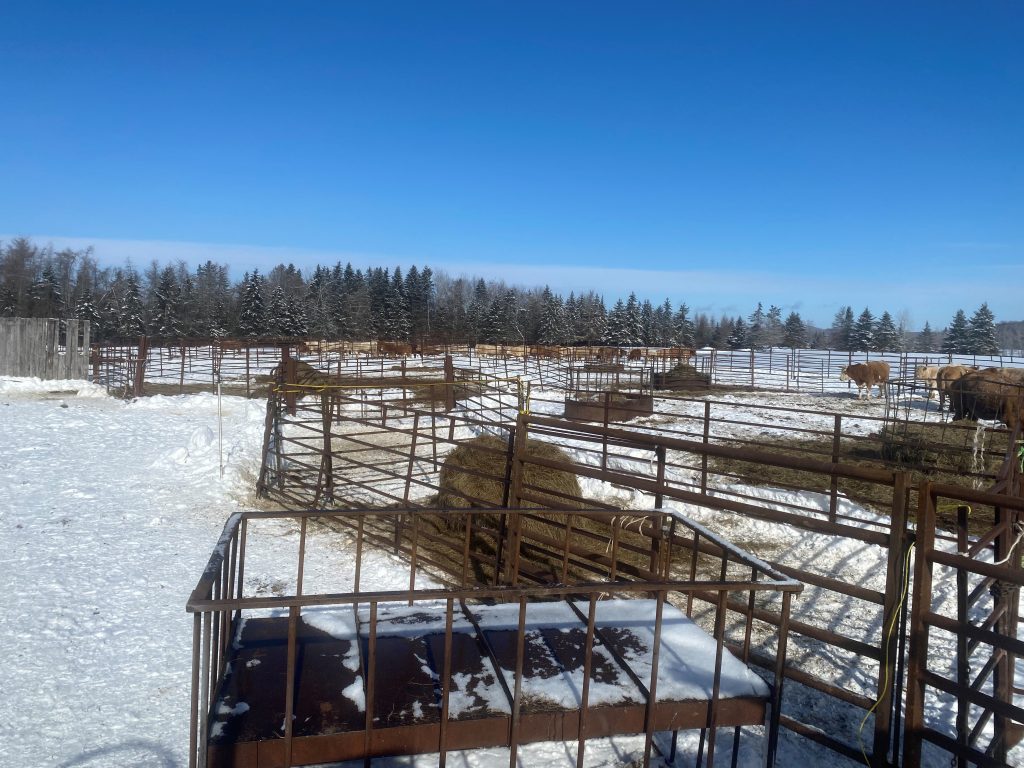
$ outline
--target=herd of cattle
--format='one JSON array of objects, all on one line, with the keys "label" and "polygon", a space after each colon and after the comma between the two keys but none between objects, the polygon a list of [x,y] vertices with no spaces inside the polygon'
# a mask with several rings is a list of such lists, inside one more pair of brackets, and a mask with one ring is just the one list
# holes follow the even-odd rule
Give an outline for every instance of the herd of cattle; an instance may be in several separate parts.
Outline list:
[{"label": "herd of cattle", "polygon": [[[991,367],[982,369],[964,365],[930,366],[920,365],[915,368],[915,379],[925,382],[929,399],[938,398],[940,411],[944,409],[947,399],[955,419],[989,419],[1003,421],[1011,430],[1019,425],[1024,432],[1024,369]],[[890,365],[883,361],[850,364],[841,370],[840,381],[851,381],[857,385],[859,398],[869,399],[872,388],[878,386],[880,398],[890,377]]]}]

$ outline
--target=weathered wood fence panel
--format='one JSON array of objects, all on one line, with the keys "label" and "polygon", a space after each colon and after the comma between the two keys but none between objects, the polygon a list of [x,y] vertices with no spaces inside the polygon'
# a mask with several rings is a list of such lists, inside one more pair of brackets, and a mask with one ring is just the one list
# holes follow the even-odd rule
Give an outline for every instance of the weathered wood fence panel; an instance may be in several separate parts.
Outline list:
[{"label": "weathered wood fence panel", "polygon": [[47,380],[62,379],[86,379],[88,373],[90,332],[89,321],[70,319],[65,322],[64,345],[61,344],[61,323],[58,319],[32,318],[0,318],[0,375],[15,376],[32,376]]}]

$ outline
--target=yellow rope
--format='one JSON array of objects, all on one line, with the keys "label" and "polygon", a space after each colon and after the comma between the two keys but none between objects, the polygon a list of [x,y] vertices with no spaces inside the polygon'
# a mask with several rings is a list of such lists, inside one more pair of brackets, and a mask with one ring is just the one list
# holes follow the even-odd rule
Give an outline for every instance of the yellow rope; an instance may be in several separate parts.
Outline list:
[{"label": "yellow rope", "polygon": [[871,763],[868,758],[862,736],[867,720],[874,712],[888,691],[889,679],[887,663],[889,646],[896,623],[904,605],[909,589],[910,572],[909,567],[910,557],[915,545],[911,543],[907,550],[904,565],[905,576],[902,593],[893,615],[892,620],[886,633],[882,664],[884,673],[882,688],[875,702],[865,715],[858,730],[857,737],[865,764],[870,767]]}]

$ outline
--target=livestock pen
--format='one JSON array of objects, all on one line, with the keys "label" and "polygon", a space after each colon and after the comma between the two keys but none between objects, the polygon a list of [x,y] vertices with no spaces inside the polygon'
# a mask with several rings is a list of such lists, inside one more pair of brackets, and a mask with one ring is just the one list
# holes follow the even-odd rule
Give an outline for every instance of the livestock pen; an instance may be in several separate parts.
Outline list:
[{"label": "livestock pen", "polygon": [[[722,408],[724,422],[742,420],[727,413],[737,404],[688,399],[696,409],[692,426],[636,422],[622,428],[567,419],[552,411],[558,402],[531,397],[530,408],[506,408],[500,416],[480,404],[445,410],[370,400],[324,386],[299,399],[294,417],[283,407],[279,392],[271,394],[267,419],[287,433],[294,418],[305,421],[312,433],[302,445],[268,438],[264,458],[265,480],[261,488],[272,500],[307,509],[330,475],[334,501],[341,507],[376,506],[395,510],[377,521],[379,541],[395,541],[406,523],[405,511],[431,507],[440,488],[440,474],[446,455],[483,432],[502,437],[505,447],[493,475],[510,507],[551,496],[550,491],[523,481],[530,464],[563,470],[582,478],[577,506],[619,509],[622,514],[611,528],[576,523],[572,530],[575,550],[611,552],[635,508],[673,508],[711,522],[719,530],[749,530],[748,520],[820,539],[823,554],[837,545],[857,547],[879,565],[861,581],[836,573],[828,556],[817,564],[784,548],[768,547],[744,533],[739,543],[755,550],[776,568],[807,585],[808,595],[790,624],[790,642],[796,649],[783,673],[796,685],[831,702],[825,709],[782,708],[781,723],[789,731],[822,744],[855,761],[863,759],[856,723],[867,724],[864,752],[873,765],[899,759],[905,740],[906,635],[916,632],[907,615],[913,579],[908,580],[917,530],[910,520],[926,514],[922,476],[891,465],[850,463],[842,451],[789,454],[764,448],[753,436],[745,445],[715,434],[713,409]],[[971,517],[970,534],[985,552],[1016,529],[994,526],[997,508],[979,504]],[[528,438],[560,445],[571,453],[572,462],[533,459],[518,449]],[[387,461],[345,462],[347,449],[365,450],[379,446],[378,430],[388,433]],[[955,546],[953,502],[947,501],[935,508],[947,521],[936,537],[943,547]],[[822,431],[830,448],[847,437],[838,424],[857,417],[837,414]],[[987,720],[974,736],[996,742],[1012,729],[1013,714],[996,734]],[[763,479],[784,471],[791,488],[786,492],[763,488]],[[750,426],[800,431],[795,412],[790,426],[771,420]],[[846,712],[841,724],[820,720],[825,712]],[[1008,456],[992,452],[994,466],[1008,470]],[[977,478],[989,484],[1000,478],[991,469]],[[1016,637],[1016,621],[1003,627],[1007,637]],[[858,669],[854,688],[843,679]],[[858,496],[871,500],[867,507],[850,501]],[[866,440],[874,427],[857,436]]]}]

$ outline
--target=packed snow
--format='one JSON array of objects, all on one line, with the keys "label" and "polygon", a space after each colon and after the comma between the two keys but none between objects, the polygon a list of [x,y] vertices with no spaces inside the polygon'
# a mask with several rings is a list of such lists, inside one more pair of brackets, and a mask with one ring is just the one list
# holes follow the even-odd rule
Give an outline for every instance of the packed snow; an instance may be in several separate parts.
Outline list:
[{"label": "packed snow", "polygon": [[[85,382],[0,378],[0,564],[7,577],[0,636],[0,653],[7,662],[0,705],[0,765],[6,768],[130,766],[187,766],[192,619],[183,609],[229,514],[256,506],[253,494],[264,426],[264,402],[203,394],[120,400]],[[878,590],[885,553],[878,548],[682,505],[671,505],[762,557],[776,559],[782,550],[840,579]],[[280,522],[252,523],[246,562],[246,594],[283,595],[294,589],[293,565],[299,540],[294,526]],[[351,552],[327,532],[311,532],[306,557],[306,580],[327,592],[351,588]],[[877,670],[803,640],[791,642],[790,654],[856,691],[873,693]],[[842,611],[857,633],[877,634],[880,615],[859,605],[834,605],[824,598],[828,593],[808,587],[794,606],[794,618],[822,622]],[[788,682],[785,707],[835,719],[836,733],[846,738],[857,730],[860,713]],[[588,741],[587,765],[623,765],[642,755],[642,736]],[[783,766],[846,762],[841,757],[783,730],[778,763]],[[408,573],[384,552],[363,559],[363,588],[401,589]],[[522,746],[520,765],[575,765],[575,743]],[[449,765],[489,767],[508,764],[508,750],[492,749],[450,756]],[[767,503],[814,504],[814,496],[747,487]],[[761,729],[747,729],[739,765],[759,765]],[[589,490],[638,508],[650,503],[643,495],[607,486]],[[953,706],[933,699],[928,718],[952,733]],[[954,600],[955,586],[941,578],[935,589],[937,605]],[[735,396],[752,407],[779,402],[779,394]],[[437,756],[384,760],[383,765],[433,765]],[[685,734],[679,749],[696,753],[696,734]],[[874,514],[850,504],[843,510],[866,521]],[[875,416],[878,403],[849,405]],[[306,622],[335,620],[304,611]],[[1011,758],[1024,761],[1024,751],[1017,747]]]}]

